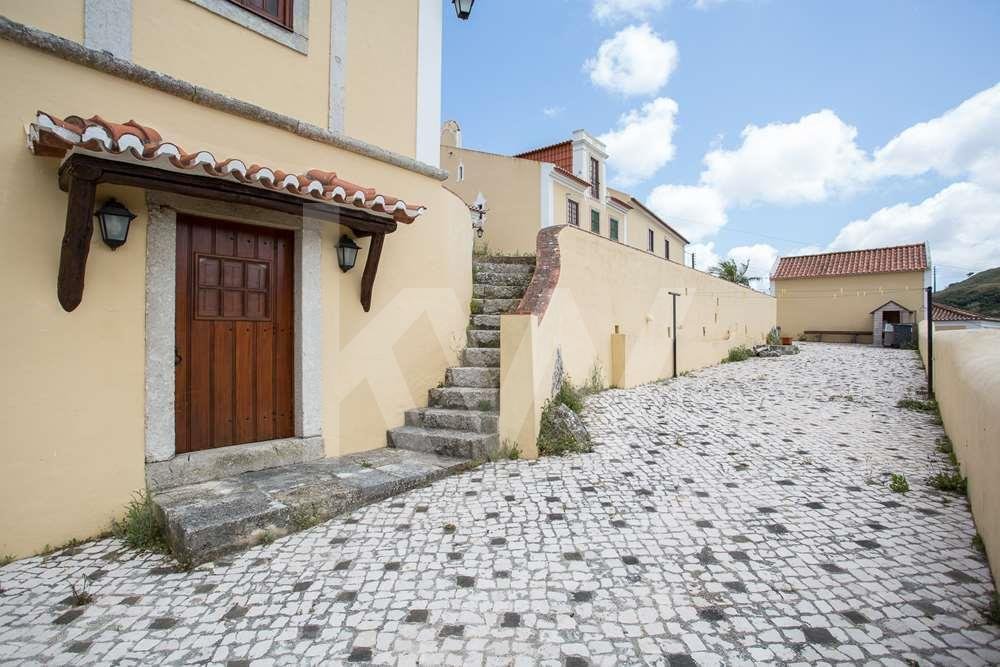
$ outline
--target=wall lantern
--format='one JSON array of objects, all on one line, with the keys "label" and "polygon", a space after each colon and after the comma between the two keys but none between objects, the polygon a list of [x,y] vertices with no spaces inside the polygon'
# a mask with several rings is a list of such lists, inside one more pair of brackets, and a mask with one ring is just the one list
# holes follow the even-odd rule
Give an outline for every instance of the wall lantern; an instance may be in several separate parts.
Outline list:
[{"label": "wall lantern", "polygon": [[454,6],[459,19],[464,20],[469,19],[475,0],[451,0]]},{"label": "wall lantern", "polygon": [[124,206],[112,198],[106,202],[95,214],[99,221],[100,230],[103,241],[114,251],[126,242],[131,221],[136,217]]},{"label": "wall lantern", "polygon": [[338,263],[342,271],[346,272],[353,268],[356,262],[358,252],[360,248],[352,238],[345,234],[341,236],[340,240],[336,248]]},{"label": "wall lantern", "polygon": [[469,206],[472,222],[472,226],[476,234],[477,238],[482,238],[484,234],[484,229],[486,221],[486,215],[489,209],[486,207],[487,201],[481,192],[479,193],[474,204]]}]

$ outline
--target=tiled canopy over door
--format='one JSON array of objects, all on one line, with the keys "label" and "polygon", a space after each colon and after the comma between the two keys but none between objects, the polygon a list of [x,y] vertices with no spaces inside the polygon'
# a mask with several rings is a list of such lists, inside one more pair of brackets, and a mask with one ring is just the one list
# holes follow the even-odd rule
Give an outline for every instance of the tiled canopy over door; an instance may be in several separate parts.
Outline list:
[{"label": "tiled canopy over door", "polygon": [[232,224],[191,217],[177,217],[176,412],[176,453],[182,453],[232,445],[294,436],[293,409],[293,235],[288,231]]}]

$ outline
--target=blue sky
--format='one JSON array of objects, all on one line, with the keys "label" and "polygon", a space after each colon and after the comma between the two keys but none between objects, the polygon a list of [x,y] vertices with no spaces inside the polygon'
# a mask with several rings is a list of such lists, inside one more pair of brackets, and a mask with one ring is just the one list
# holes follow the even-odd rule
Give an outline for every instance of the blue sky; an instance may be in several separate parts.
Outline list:
[{"label": "blue sky", "polygon": [[[470,21],[461,22],[445,14],[443,115],[461,122],[465,146],[507,154],[562,140],[580,127],[598,135],[620,132],[610,143],[612,176],[691,236],[704,257],[724,256],[734,248],[761,273],[774,255],[929,240],[942,287],[966,272],[1000,264],[1000,174],[1000,82],[1000,2],[870,0],[866,1],[708,0],[478,0]],[[937,124],[898,136],[913,125],[937,119]],[[896,138],[896,143],[880,157],[875,153]],[[742,134],[749,125],[767,131]],[[705,157],[715,151],[711,170]]]}]

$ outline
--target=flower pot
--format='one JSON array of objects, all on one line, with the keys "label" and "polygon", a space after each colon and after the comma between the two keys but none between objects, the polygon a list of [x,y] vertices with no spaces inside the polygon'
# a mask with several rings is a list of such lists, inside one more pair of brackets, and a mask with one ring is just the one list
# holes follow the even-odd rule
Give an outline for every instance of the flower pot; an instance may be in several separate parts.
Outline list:
[{"label": "flower pot", "polygon": [[790,337],[781,337],[781,344],[786,346],[792,344],[792,338]]}]

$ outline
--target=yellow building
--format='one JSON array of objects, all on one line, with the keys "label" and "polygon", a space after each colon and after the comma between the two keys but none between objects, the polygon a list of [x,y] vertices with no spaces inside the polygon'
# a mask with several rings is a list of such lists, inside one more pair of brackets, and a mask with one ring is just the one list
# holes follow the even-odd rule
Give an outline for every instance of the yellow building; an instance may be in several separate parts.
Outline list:
[{"label": "yellow building", "polygon": [[603,142],[583,130],[577,130],[569,140],[511,156],[500,155],[464,148],[458,122],[448,121],[443,128],[441,138],[441,163],[450,175],[446,185],[468,202],[482,201],[487,210],[482,236],[477,242],[478,247],[491,253],[534,254],[539,229],[565,224],[571,225],[677,263],[683,263],[687,239],[630,194],[608,186],[606,175],[607,154]]},{"label": "yellow building", "polygon": [[[103,531],[150,475],[197,476],[208,455],[219,472],[296,462],[384,447],[387,429],[403,424],[405,410],[419,406],[457,358],[470,311],[472,230],[466,205],[444,187],[439,161],[442,2],[438,0],[280,0],[264,3],[236,0],[1,0],[0,5],[0,77],[5,94],[0,116],[0,200],[4,202],[1,303],[7,316],[0,337],[3,403],[0,412],[0,552],[20,555]],[[352,244],[362,247],[352,270]]]},{"label": "yellow building", "polygon": [[892,324],[912,324],[924,318],[925,288],[929,283],[929,254],[925,243],[900,246],[780,258],[771,274],[772,290],[777,299],[777,320],[782,336],[837,341],[868,342],[882,346],[884,333],[891,332]]}]

